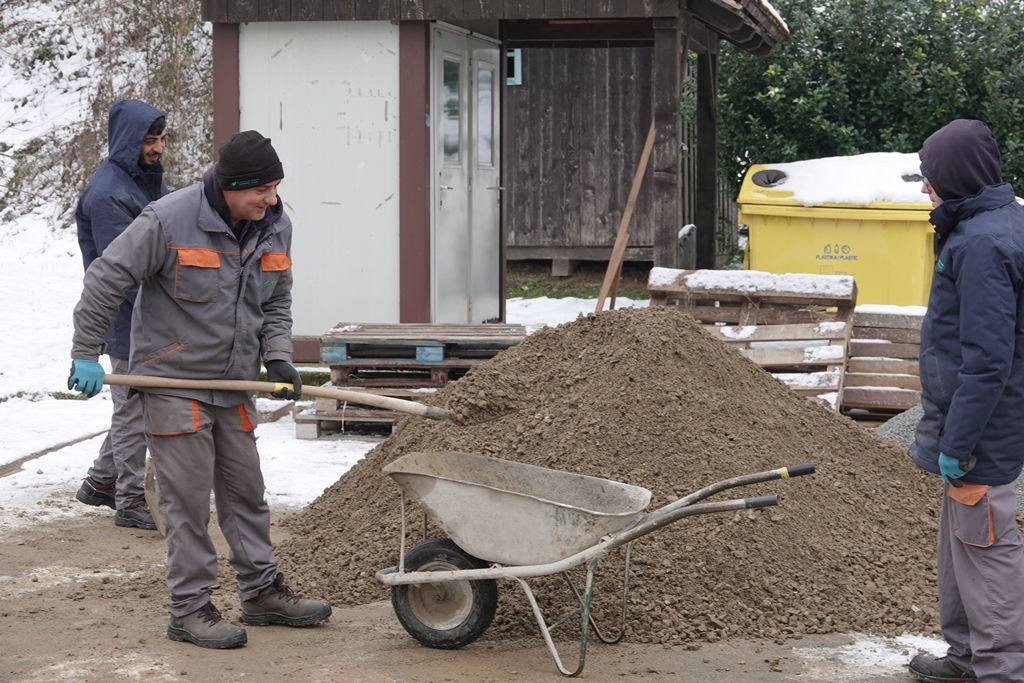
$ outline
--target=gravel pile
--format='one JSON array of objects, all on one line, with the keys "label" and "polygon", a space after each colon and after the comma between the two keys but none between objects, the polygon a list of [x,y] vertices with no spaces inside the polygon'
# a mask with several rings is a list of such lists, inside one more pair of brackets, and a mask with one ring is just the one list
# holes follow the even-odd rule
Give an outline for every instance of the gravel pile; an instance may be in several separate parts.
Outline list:
[{"label": "gravel pile", "polygon": [[[809,633],[868,631],[883,635],[938,632],[934,545],[941,479],[916,469],[906,451],[852,421],[803,398],[706,332],[692,319],[669,307],[610,311],[537,333],[443,389],[429,402],[450,407],[459,417],[461,425],[411,418],[287,524],[292,536],[275,549],[292,586],[339,604],[361,604],[388,598],[389,592],[372,580],[376,570],[397,564],[400,522],[398,488],[380,469],[399,456],[413,452],[451,450],[471,452],[643,486],[654,492],[650,511],[710,483],[733,476],[814,460],[816,475],[735,490],[711,499],[781,493],[780,507],[687,518],[640,539],[633,548],[628,638],[696,648],[702,643],[737,637],[783,640]],[[498,613],[485,638],[512,638],[536,633],[536,626],[520,590],[502,581]],[[620,558],[606,558],[596,580],[596,619],[605,626],[615,624],[621,592]],[[530,580],[550,620],[566,612],[572,600],[558,577]],[[408,511],[409,543],[421,540],[422,513]],[[441,535],[431,524],[428,535]]]},{"label": "gravel pile", "polygon": [[892,418],[875,429],[879,436],[896,443],[908,451],[913,443],[917,427],[923,415],[923,409],[920,404]]}]

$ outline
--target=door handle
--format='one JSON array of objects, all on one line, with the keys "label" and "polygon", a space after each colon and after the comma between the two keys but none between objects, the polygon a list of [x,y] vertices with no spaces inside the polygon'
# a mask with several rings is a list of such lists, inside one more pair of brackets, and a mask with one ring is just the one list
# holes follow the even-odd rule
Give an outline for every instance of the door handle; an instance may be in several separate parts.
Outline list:
[{"label": "door handle", "polygon": [[503,191],[506,189],[502,186],[491,186],[493,187],[489,187],[486,189],[493,190],[498,190]]},{"label": "door handle", "polygon": [[452,190],[456,189],[454,187],[446,186],[440,186],[440,189],[443,190]]}]

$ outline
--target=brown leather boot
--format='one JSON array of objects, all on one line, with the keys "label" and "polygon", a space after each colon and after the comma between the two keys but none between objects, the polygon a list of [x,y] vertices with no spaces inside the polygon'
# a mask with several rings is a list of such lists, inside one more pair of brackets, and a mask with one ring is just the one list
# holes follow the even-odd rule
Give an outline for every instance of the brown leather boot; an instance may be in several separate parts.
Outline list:
[{"label": "brown leather boot", "polygon": [[222,619],[220,613],[212,603],[208,603],[200,609],[182,617],[171,617],[167,632],[169,640],[191,642],[202,647],[214,649],[223,649],[239,647],[247,643],[247,634],[244,629]]},{"label": "brown leather boot", "polygon": [[327,602],[300,598],[287,586],[283,583],[283,574],[277,573],[273,583],[254,598],[242,603],[242,622],[249,625],[263,625],[280,624],[292,626],[306,626],[318,624],[328,619],[333,611]]}]

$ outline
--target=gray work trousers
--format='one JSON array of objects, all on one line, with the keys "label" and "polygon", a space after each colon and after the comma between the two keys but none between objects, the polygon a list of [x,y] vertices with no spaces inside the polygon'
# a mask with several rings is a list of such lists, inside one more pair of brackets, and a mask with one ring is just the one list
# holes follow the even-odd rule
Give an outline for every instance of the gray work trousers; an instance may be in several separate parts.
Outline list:
[{"label": "gray work trousers", "polygon": [[157,505],[166,529],[168,606],[171,615],[179,617],[192,613],[209,602],[212,588],[217,582],[217,553],[208,531],[211,489],[214,493],[219,525],[229,547],[228,559],[236,574],[238,595],[242,601],[249,600],[273,582],[278,564],[271,547],[269,507],[264,500],[264,485],[254,436],[257,414],[252,398],[237,406],[221,407],[186,398],[146,393],[142,395],[143,410],[159,491]]},{"label": "gray work trousers", "polygon": [[[140,400],[138,396],[128,396],[129,386],[109,385],[113,402],[113,410],[110,428],[100,448],[99,454],[87,474],[100,484],[116,482],[115,502],[117,509],[123,509],[144,495],[144,479],[147,447]],[[128,374],[128,360],[110,357],[114,374]]]},{"label": "gray work trousers", "polygon": [[1017,502],[1014,482],[1000,486],[965,486],[959,490],[946,485],[941,509],[938,545],[938,581],[941,629],[948,646],[947,657],[959,666],[972,668],[980,683],[1024,682],[1024,545],[1015,520]]}]

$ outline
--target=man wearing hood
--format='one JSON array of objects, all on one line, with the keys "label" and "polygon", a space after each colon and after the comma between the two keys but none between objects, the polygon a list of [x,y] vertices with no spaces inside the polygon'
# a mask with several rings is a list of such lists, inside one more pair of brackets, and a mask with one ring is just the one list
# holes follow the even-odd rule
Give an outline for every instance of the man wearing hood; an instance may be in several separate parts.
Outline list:
[{"label": "man wearing hood", "polygon": [[[77,205],[76,218],[79,242],[86,270],[118,235],[124,231],[149,203],[167,194],[160,158],[165,146],[165,117],[160,111],[139,100],[118,100],[111,108],[108,120],[108,157],[91,178]],[[146,446],[140,403],[137,397],[129,396],[128,387],[111,386],[113,411],[110,428],[101,446],[100,452],[75,496],[80,502],[96,506],[107,506],[116,510],[114,519],[117,526],[153,530],[157,528],[144,498],[144,481]],[[105,352],[110,356],[113,372],[120,375],[127,372],[130,347],[130,326],[136,290],[124,292],[117,315],[105,336]]]},{"label": "man wearing hood", "polygon": [[[133,316],[129,374],[186,379],[257,379],[263,360],[270,381],[290,384],[273,395],[296,399],[301,393],[301,378],[291,362],[291,222],[276,192],[285,172],[271,141],[253,130],[232,135],[219,147],[219,159],[198,184],[172,193],[150,205],[87,271],[82,297],[75,311],[70,386],[92,396],[103,386],[103,370],[96,362],[107,326],[116,315],[122,291],[140,288]],[[217,581],[217,553],[208,532],[210,492],[214,492],[219,525],[229,546],[228,560],[235,571],[244,624],[306,626],[324,622],[332,612],[327,602],[299,598],[285,585],[271,548],[269,514],[254,433],[258,417],[251,392],[149,388],[141,390],[142,413],[160,489],[158,507],[166,528],[169,638],[211,648],[233,648],[247,643],[247,631],[222,619],[210,596]]]},{"label": "man wearing hood", "polygon": [[911,451],[915,464],[944,478],[938,542],[938,585],[941,629],[948,646],[946,657],[915,656],[908,667],[912,676],[930,683],[951,681],[1024,682],[1024,546],[1016,522],[1015,482],[1024,465],[1024,210],[1016,203],[1013,188],[1001,178],[1001,159],[995,138],[984,122],[958,119],[931,135],[919,150],[924,186],[934,208],[930,215],[937,235],[937,255],[928,308],[921,330],[920,370],[923,414]]}]

